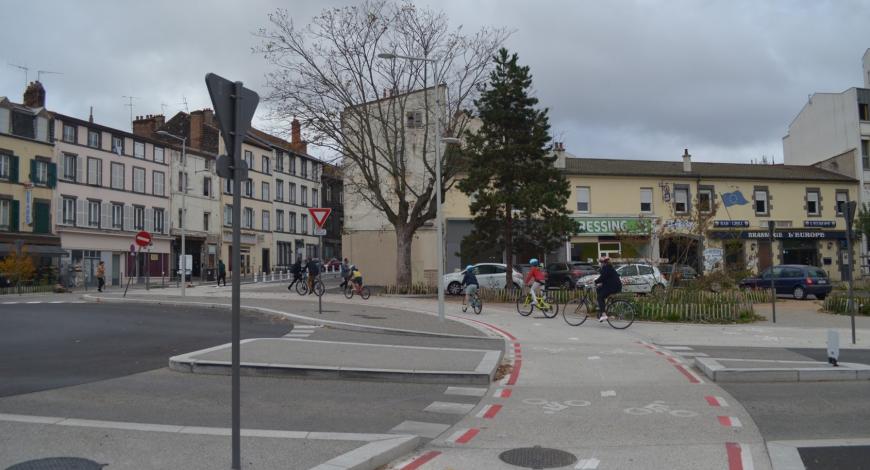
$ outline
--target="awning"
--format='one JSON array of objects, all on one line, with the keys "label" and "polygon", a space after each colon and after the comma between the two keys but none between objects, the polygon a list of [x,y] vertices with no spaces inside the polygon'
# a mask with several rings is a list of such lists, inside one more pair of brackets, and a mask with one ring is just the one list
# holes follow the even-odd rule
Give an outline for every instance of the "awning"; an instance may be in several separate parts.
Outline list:
[{"label": "awning", "polygon": [[[27,253],[53,257],[67,256],[69,252],[56,245],[38,245],[24,244],[23,248]],[[4,243],[0,243],[0,253],[11,253],[17,250],[14,244]]]}]

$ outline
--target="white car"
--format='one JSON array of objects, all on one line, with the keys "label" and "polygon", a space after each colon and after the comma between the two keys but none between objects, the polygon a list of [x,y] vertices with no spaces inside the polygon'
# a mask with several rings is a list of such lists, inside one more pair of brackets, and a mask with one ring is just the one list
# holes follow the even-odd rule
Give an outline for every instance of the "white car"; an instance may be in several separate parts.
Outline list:
[{"label": "white car", "polygon": [[[505,275],[507,268],[505,264],[501,263],[479,263],[474,265],[474,272],[481,288],[505,288]],[[444,275],[444,284],[446,287],[446,293],[452,295],[459,295],[463,292],[463,288],[461,284],[465,270],[460,271]],[[512,275],[514,287],[512,288],[518,289],[522,286],[523,280],[521,273],[514,269]]]},{"label": "white car", "polygon": [[[657,267],[645,264],[625,264],[616,266],[616,270],[619,275],[623,286],[623,292],[642,293],[646,293],[657,292],[664,289],[668,286],[668,281],[661,273]],[[583,277],[577,280],[577,286],[580,287],[593,284],[598,275],[596,274]]]}]

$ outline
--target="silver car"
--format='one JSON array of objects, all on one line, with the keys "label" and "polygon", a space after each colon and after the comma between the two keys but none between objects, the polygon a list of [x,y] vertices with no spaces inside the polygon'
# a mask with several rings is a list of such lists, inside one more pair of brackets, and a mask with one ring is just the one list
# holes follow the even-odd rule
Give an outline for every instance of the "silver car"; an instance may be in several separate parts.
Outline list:
[{"label": "silver car", "polygon": [[[474,265],[474,272],[481,288],[505,288],[505,275],[507,268],[506,264],[500,263],[479,263]],[[444,275],[444,284],[446,287],[446,293],[453,295],[460,295],[463,291],[461,283],[466,270],[464,270]],[[521,272],[520,274],[515,268],[512,273],[513,284],[513,288],[518,289],[522,286],[523,280]]]},{"label": "silver car", "polygon": [[[623,286],[623,292],[642,293],[654,293],[665,289],[668,285],[668,280],[664,277],[656,266],[645,264],[622,264],[615,267]],[[583,277],[577,280],[577,287],[593,284],[598,275],[596,274]]]}]

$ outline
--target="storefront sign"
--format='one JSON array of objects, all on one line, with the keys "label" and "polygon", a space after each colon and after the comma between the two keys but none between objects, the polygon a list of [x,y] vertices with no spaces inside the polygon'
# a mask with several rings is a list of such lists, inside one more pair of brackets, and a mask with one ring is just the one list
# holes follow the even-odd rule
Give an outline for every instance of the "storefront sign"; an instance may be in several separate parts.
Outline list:
[{"label": "storefront sign", "polygon": [[[249,234],[241,233],[240,243],[242,244],[253,245],[257,243],[257,234]],[[223,239],[225,243],[232,243],[232,232],[223,232]]]},{"label": "storefront sign", "polygon": [[836,226],[836,221],[828,220],[804,220],[803,227],[822,228],[831,228]]},{"label": "storefront sign", "polygon": [[28,226],[32,224],[32,192],[30,189],[26,189],[25,194],[25,222]]},{"label": "storefront sign", "polygon": [[578,226],[578,234],[599,235],[632,234],[646,234],[650,233],[652,225],[651,220],[638,218],[574,218]]},{"label": "storefront sign", "polygon": [[749,220],[716,220],[713,222],[713,226],[718,228],[735,227],[749,227],[750,225]]},{"label": "storefront sign", "polygon": [[696,228],[696,224],[694,221],[682,219],[673,219],[666,221],[663,225],[664,229],[687,231],[691,231]]},{"label": "storefront sign", "polygon": [[724,250],[719,248],[708,248],[703,251],[704,263],[704,269],[706,273],[712,271],[721,265],[723,257]]},{"label": "storefront sign", "polygon": [[[789,230],[777,231],[773,235],[777,239],[845,239],[846,235],[845,231],[831,231]],[[767,231],[753,231],[733,232],[727,231],[725,232],[711,232],[711,238],[722,239],[733,239],[733,238],[766,240],[770,238]]]}]

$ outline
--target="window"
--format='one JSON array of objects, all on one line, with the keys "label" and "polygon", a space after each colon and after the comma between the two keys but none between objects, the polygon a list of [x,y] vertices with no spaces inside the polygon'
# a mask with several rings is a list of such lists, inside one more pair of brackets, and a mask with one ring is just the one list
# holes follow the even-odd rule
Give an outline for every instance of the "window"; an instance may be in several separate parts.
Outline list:
[{"label": "window", "polygon": [[133,167],[133,191],[139,193],[145,193],[145,169],[136,167]]},{"label": "window", "polygon": [[859,119],[862,121],[866,121],[870,120],[870,110],[868,110],[868,104],[863,103],[859,103]]},{"label": "window", "polygon": [[288,212],[288,231],[291,233],[296,233],[296,214],[293,212]]},{"label": "window", "polygon": [[421,110],[411,111],[406,112],[406,128],[419,128],[423,127],[423,114]]},{"label": "window", "polygon": [[295,204],[296,202],[296,184],[291,182],[289,185],[288,202]]},{"label": "window", "polygon": [[36,137],[35,127],[36,121],[35,115],[29,113],[17,111],[12,111],[12,127],[11,125],[12,134],[32,139]]},{"label": "window", "polygon": [[124,190],[125,188],[125,174],[124,165],[120,163],[112,162],[111,165],[111,188],[115,189]]},{"label": "window", "polygon": [[92,148],[100,148],[101,135],[99,131],[88,129],[88,146]]},{"label": "window", "polygon": [[101,160],[92,157],[88,157],[87,162],[87,184],[100,186],[102,183],[102,164]]},{"label": "window", "polygon": [[864,170],[870,170],[870,140],[866,140],[862,139],[861,144],[862,166]]},{"label": "window", "polygon": [[152,175],[152,192],[154,195],[161,196],[165,195],[165,175],[163,172],[159,172],[155,171]]},{"label": "window", "polygon": [[270,167],[270,160],[268,156],[264,155],[262,157],[262,171],[267,174],[271,174]]},{"label": "window", "polygon": [[164,209],[160,208],[153,208],[153,221],[154,231],[157,233],[164,233]]},{"label": "window", "polygon": [[76,127],[72,125],[67,124],[63,124],[62,139],[65,142],[72,143],[76,143]]},{"label": "window", "polygon": [[270,211],[268,210],[262,210],[261,213],[261,229],[265,231],[269,231],[270,229]]},{"label": "window", "polygon": [[303,185],[302,187],[301,185],[301,191],[300,195],[301,199],[301,205],[303,206],[307,206],[307,187]]},{"label": "window", "polygon": [[276,180],[276,193],[275,200],[278,201],[283,201],[283,193],[284,189],[282,180]]},{"label": "window", "polygon": [[118,155],[123,155],[124,151],[124,138],[117,136],[112,136],[112,152]]},{"label": "window", "polygon": [[648,213],[652,212],[652,202],[653,192],[652,188],[641,188],[640,193],[640,211],[644,213]]},{"label": "window", "polygon": [[0,154],[0,179],[11,179],[10,177],[12,172],[11,165],[12,160],[12,156],[5,154]]},{"label": "window", "polygon": [[112,203],[112,228],[118,229],[122,229],[123,225],[123,204]]},{"label": "window", "polygon": [[88,200],[88,226],[98,228],[100,225],[100,201]]},{"label": "window", "polygon": [[227,194],[232,194],[233,192],[233,181],[229,179],[225,179],[224,189],[224,193]]},{"label": "window", "polygon": [[232,205],[225,205],[224,210],[224,226],[231,226],[232,224],[232,218],[233,214],[232,209]]},{"label": "window", "polygon": [[312,189],[312,205],[318,207],[321,205],[318,196],[318,190],[313,188]]},{"label": "window", "polygon": [[142,142],[135,142],[134,140],[134,157],[137,158],[144,159],[145,157],[145,144]]},{"label": "window", "polygon": [[836,193],[836,214],[841,217],[845,211],[845,207],[849,199],[847,192],[838,190]]},{"label": "window", "polygon": [[186,172],[179,171],[177,180],[178,184],[178,188],[177,191],[187,193],[188,191],[188,176]]},{"label": "window", "polygon": [[688,212],[688,188],[674,188],[674,209],[675,213],[684,213]]},{"label": "window", "polygon": [[63,153],[63,179],[70,181],[76,181],[77,173],[77,156],[73,154],[69,154]]},{"label": "window", "polygon": [[182,208],[178,208],[178,227],[180,228],[184,228],[184,212]]},{"label": "window", "polygon": [[203,228],[204,232],[209,230],[210,222],[210,213],[208,212],[204,212],[203,215]]},{"label": "window", "polygon": [[284,154],[279,152],[278,151],[276,158],[276,163],[275,167],[276,171],[281,172],[285,171],[284,170]]},{"label": "window", "polygon": [[700,189],[698,193],[698,208],[699,212],[704,214],[708,214],[712,212],[713,205],[712,196],[713,191],[710,189]]},{"label": "window", "polygon": [[291,175],[295,175],[296,173],[296,160],[295,156],[291,155],[288,156],[289,160],[289,171]]},{"label": "window", "polygon": [[251,151],[246,150],[244,153],[244,160],[247,164],[249,170],[254,170],[254,164],[253,166],[254,161],[253,156]]},{"label": "window", "polygon": [[251,229],[253,228],[254,212],[252,208],[244,208],[243,221],[242,227]]},{"label": "window", "polygon": [[304,159],[301,159],[301,175],[304,179],[308,177],[308,161]]},{"label": "window", "polygon": [[261,199],[266,200],[266,201],[270,200],[270,186],[268,182],[262,182],[261,185]]},{"label": "window", "polygon": [[244,182],[244,195],[248,197],[253,197],[253,183],[252,179],[249,179]]},{"label": "window", "polygon": [[590,209],[590,187],[577,187],[577,212],[584,213],[589,213]]},{"label": "window", "polygon": [[145,208],[141,206],[134,206],[134,230],[144,230],[145,226]]},{"label": "window", "polygon": [[654,275],[654,271],[652,267],[653,266],[645,265],[637,265],[637,267],[639,275]]},{"label": "window", "polygon": [[11,201],[8,199],[0,199],[0,231],[10,231],[11,227]]},{"label": "window", "polygon": [[307,221],[308,217],[307,214],[301,214],[301,223],[300,221],[301,229],[301,233],[306,234],[308,233],[307,226]]},{"label": "window", "polygon": [[326,185],[325,190],[325,200],[329,203],[335,202],[332,199],[332,186],[328,185]]},{"label": "window", "polygon": [[818,190],[807,190],[806,196],[806,200],[807,214],[812,216],[813,215],[820,215],[820,194]]},{"label": "window", "polygon": [[49,171],[50,163],[46,161],[40,160],[32,160],[32,169],[31,180],[34,184],[43,185],[49,185]]},{"label": "window", "polygon": [[204,177],[203,180],[203,196],[210,197],[212,196],[212,181],[210,177]]},{"label": "window", "polygon": [[70,225],[75,225],[76,219],[76,198],[64,197],[62,203],[62,216],[63,224]]},{"label": "window", "polygon": [[165,162],[164,158],[164,148],[155,146],[153,148],[153,160],[156,162],[160,163],[164,163]]},{"label": "window", "polygon": [[281,210],[276,210],[276,231],[281,232],[285,231],[284,230],[284,212]]},{"label": "window", "polygon": [[764,214],[768,214],[769,209],[768,204],[768,194],[767,190],[761,189],[756,189],[754,192],[755,206],[755,210],[756,214],[760,215]]}]

